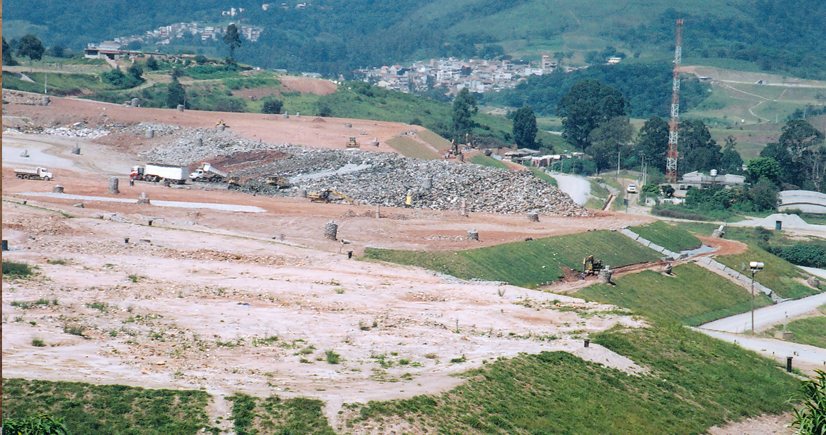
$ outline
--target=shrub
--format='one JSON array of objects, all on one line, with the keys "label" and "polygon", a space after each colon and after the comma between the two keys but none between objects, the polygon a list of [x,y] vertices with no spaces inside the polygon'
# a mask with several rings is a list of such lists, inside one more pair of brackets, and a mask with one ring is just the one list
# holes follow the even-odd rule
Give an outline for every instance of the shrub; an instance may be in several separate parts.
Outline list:
[{"label": "shrub", "polygon": [[787,247],[767,246],[765,249],[771,253],[793,264],[808,267],[822,268],[826,267],[826,247],[818,245],[802,244],[803,243]]},{"label": "shrub", "polygon": [[22,419],[8,418],[4,416],[2,426],[4,434],[11,435],[23,435],[27,434],[48,435],[67,435],[68,431],[63,422],[63,418],[56,418],[40,415]]},{"label": "shrub", "polygon": [[794,411],[795,418],[791,425],[798,427],[798,434],[805,435],[809,435],[822,434],[826,433],[826,372],[819,370],[815,370],[817,376],[813,379],[808,380],[803,382],[802,388],[804,396],[803,407]]},{"label": "shrub", "polygon": [[79,336],[84,337],[84,334],[86,327],[82,325],[71,325],[67,324],[63,326],[63,331],[66,333]]},{"label": "shrub", "polygon": [[30,276],[33,272],[31,267],[27,263],[11,261],[2,261],[2,271],[3,275],[7,275],[11,278],[24,278]]},{"label": "shrub", "polygon": [[32,345],[36,347],[45,347],[46,345],[43,339],[39,338],[33,338],[32,341]]},{"label": "shrub", "polygon": [[279,100],[270,100],[263,103],[262,113],[269,114],[280,114],[283,107],[283,101]]},{"label": "shrub", "polygon": [[332,350],[327,350],[325,353],[326,357],[326,361],[330,364],[338,364],[340,361],[340,355],[335,352]]}]

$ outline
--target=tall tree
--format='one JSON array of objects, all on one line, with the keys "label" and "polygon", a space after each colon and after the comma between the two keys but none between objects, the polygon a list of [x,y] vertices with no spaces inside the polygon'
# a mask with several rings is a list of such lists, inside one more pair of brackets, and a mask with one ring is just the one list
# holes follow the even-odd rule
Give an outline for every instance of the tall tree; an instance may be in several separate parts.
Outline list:
[{"label": "tall tree", "polygon": [[175,108],[179,105],[185,105],[185,90],[176,77],[173,77],[172,82],[168,85],[167,90],[167,107],[171,108]]},{"label": "tall tree", "polygon": [[639,133],[637,138],[636,151],[642,158],[648,162],[650,168],[654,168],[662,172],[666,172],[666,154],[668,149],[669,127],[668,122],[657,116],[653,116],[644,124]]},{"label": "tall tree", "polygon": [[633,128],[628,117],[623,116],[619,116],[601,124],[591,132],[588,139],[591,144],[585,151],[591,155],[599,171],[617,167],[617,159],[623,155],[627,157],[632,151],[630,144],[631,139],[633,135]]},{"label": "tall tree", "polygon": [[476,100],[467,88],[462,88],[456,97],[453,103],[453,111],[452,115],[453,129],[453,135],[456,140],[464,140],[475,124],[471,117],[478,112]]},{"label": "tall tree", "polygon": [[778,143],[770,143],[760,153],[760,157],[772,157],[779,163],[783,171],[781,181],[800,188],[820,190],[824,190],[823,169],[826,164],[823,160],[826,156],[819,149],[824,140],[824,134],[815,128],[805,120],[791,120],[784,126]]},{"label": "tall tree", "polygon": [[726,138],[721,159],[721,169],[727,174],[738,174],[742,173],[743,160],[736,148],[736,140],[733,136],[729,136]]},{"label": "tall tree", "polygon": [[679,130],[679,138],[678,145],[680,157],[678,163],[678,170],[680,174],[695,171],[706,171],[719,168],[722,156],[721,147],[713,140],[707,127],[702,120],[687,120],[680,123]]},{"label": "tall tree", "polygon": [[820,145],[824,139],[824,134],[815,128],[807,120],[790,120],[783,128],[779,143],[788,149],[794,160],[798,160],[802,155],[805,150],[813,146]]},{"label": "tall tree", "polygon": [[590,145],[588,138],[591,132],[601,124],[613,118],[627,115],[628,102],[619,91],[596,80],[586,79],[574,85],[568,93],[560,100],[556,111],[558,116],[563,117],[563,136],[570,143],[584,150]]},{"label": "tall tree", "polygon": [[750,183],[755,183],[761,179],[767,179],[776,185],[780,185],[780,178],[782,173],[782,169],[776,160],[770,157],[759,157],[749,161],[746,173],[747,175],[747,181]]},{"label": "tall tree", "polygon": [[517,110],[513,116],[513,133],[516,144],[518,147],[529,148],[534,147],[536,135],[538,131],[535,114],[533,110],[530,106],[526,106]]},{"label": "tall tree", "polygon": [[2,64],[5,66],[12,66],[18,63],[13,59],[12,52],[11,48],[3,36],[2,41]]},{"label": "tall tree", "polygon": [[234,23],[228,25],[226,33],[223,37],[223,41],[228,47],[230,51],[230,59],[234,61],[234,53],[235,49],[239,47],[242,43],[241,36],[236,25]]},{"label": "tall tree", "polygon": [[18,44],[18,55],[28,57],[32,60],[40,60],[45,50],[44,46],[38,38],[30,33],[21,38]]}]

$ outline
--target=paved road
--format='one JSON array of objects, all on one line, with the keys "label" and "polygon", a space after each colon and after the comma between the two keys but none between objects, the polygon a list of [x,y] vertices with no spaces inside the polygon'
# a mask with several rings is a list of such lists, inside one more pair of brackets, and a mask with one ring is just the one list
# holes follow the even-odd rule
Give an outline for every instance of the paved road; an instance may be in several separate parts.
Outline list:
[{"label": "paved road", "polygon": [[704,329],[692,328],[709,336],[717,338],[728,342],[737,344],[742,347],[756,352],[762,355],[776,360],[785,363],[787,356],[793,356],[793,364],[799,363],[810,364],[822,367],[826,367],[826,349],[800,344],[778,340],[762,338],[754,338],[732,333],[708,330]]},{"label": "paved road", "polygon": [[[822,293],[800,299],[783,302],[779,304],[767,306],[756,310],[754,316],[755,329],[759,331],[784,322],[787,316],[793,318],[809,312],[826,303],[826,293]],[[734,333],[739,333],[751,330],[751,312],[747,312],[700,325],[701,329]]]},{"label": "paved road", "polygon": [[590,182],[585,178],[580,176],[555,173],[550,176],[557,180],[559,189],[569,195],[577,204],[582,205],[586,202],[590,194]]}]

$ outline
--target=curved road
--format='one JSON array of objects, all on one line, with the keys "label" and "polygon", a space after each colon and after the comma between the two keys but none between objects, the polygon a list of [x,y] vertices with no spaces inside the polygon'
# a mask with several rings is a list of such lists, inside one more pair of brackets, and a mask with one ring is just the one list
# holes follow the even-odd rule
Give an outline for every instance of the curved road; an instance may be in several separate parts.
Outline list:
[{"label": "curved road", "polygon": [[555,173],[550,175],[557,181],[559,190],[569,195],[578,205],[584,205],[590,195],[590,182],[585,178],[580,176]]},{"label": "curved road", "polygon": [[[817,309],[820,306],[826,304],[826,293],[822,293],[800,299],[787,301],[774,305],[768,306],[755,310],[754,315],[755,329],[759,331],[783,322],[787,318],[794,318]],[[728,317],[704,324],[699,327],[702,329],[735,333],[742,333],[751,329],[751,311],[744,313]]]}]

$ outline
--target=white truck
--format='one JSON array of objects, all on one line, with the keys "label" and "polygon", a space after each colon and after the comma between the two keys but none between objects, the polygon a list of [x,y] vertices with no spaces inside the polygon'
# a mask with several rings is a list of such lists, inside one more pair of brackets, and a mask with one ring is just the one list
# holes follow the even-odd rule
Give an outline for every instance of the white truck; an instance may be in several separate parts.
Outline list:
[{"label": "white truck", "polygon": [[148,163],[144,166],[134,166],[130,174],[130,179],[135,180],[140,180],[156,182],[161,181],[169,181],[170,183],[183,184],[187,181],[188,169],[186,166],[165,165],[161,164]]},{"label": "white truck", "polygon": [[228,177],[228,173],[219,170],[207,162],[202,162],[202,164],[193,172],[189,174],[189,178],[193,181],[201,181],[218,182],[222,181]]},{"label": "white truck", "polygon": [[45,168],[41,167],[38,167],[34,169],[15,169],[15,173],[17,178],[26,179],[32,179],[49,181],[54,178],[53,174]]}]

